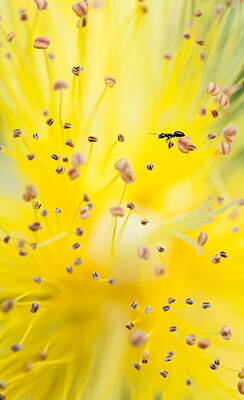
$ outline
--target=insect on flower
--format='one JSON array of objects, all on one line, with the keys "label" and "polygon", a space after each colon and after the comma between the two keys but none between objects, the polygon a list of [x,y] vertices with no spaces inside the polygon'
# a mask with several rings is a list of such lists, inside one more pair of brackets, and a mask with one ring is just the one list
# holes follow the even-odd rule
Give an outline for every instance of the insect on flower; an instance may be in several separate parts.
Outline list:
[{"label": "insect on flower", "polygon": [[169,149],[173,147],[174,143],[173,144],[172,139],[183,137],[186,136],[184,135],[186,134],[181,131],[174,131],[174,133],[163,133],[157,134],[159,133],[153,133],[149,132],[149,134],[156,135],[158,136],[158,139],[166,139],[167,144],[168,142],[168,147]]}]

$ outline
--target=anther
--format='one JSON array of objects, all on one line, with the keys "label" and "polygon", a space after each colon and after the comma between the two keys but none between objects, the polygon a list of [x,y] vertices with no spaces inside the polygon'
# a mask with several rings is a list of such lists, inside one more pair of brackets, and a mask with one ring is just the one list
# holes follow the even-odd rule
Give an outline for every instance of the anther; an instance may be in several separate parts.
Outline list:
[{"label": "anther", "polygon": [[61,165],[57,167],[56,170],[57,174],[63,174],[65,171],[65,167],[62,165]]},{"label": "anther", "polygon": [[219,264],[221,259],[221,256],[218,254],[217,254],[213,256],[212,259],[212,263],[217,264]]},{"label": "anther", "polygon": [[187,337],[186,342],[187,344],[191,346],[195,344],[196,340],[196,335],[192,334],[191,334]]},{"label": "anther", "polygon": [[74,168],[75,167],[80,167],[86,164],[87,160],[87,157],[81,152],[76,152],[71,155],[71,162]]},{"label": "anther", "polygon": [[60,90],[67,89],[68,87],[68,83],[66,81],[62,80],[58,80],[54,82],[53,86],[53,90]]},{"label": "anther", "polygon": [[219,94],[220,90],[219,85],[213,82],[209,82],[207,88],[207,93],[213,96],[215,96]]},{"label": "anther", "polygon": [[8,313],[14,306],[14,300],[10,299],[6,299],[8,300],[4,300],[1,305],[1,311],[4,313]]},{"label": "anther", "polygon": [[94,143],[98,141],[98,138],[94,136],[88,136],[88,140],[90,143]]},{"label": "anther", "polygon": [[30,246],[34,251],[37,247],[37,243],[34,242],[30,244]]},{"label": "anther", "polygon": [[53,61],[55,59],[55,55],[52,53],[48,53],[48,55],[47,56],[50,61]]},{"label": "anther", "polygon": [[72,274],[73,270],[72,266],[68,266],[67,265],[66,270],[69,274]]},{"label": "anther", "polygon": [[210,140],[212,140],[216,138],[216,136],[217,136],[215,132],[212,132],[208,134],[207,138]]},{"label": "anther", "polygon": [[72,128],[72,124],[70,123],[64,123],[63,128],[66,129],[71,129]]},{"label": "anther", "polygon": [[118,141],[120,142],[124,142],[125,140],[125,138],[123,134],[119,134],[118,137]]},{"label": "anther", "polygon": [[143,219],[140,221],[141,225],[145,226],[146,225],[150,222],[149,221],[148,219]]},{"label": "anther", "polygon": [[175,326],[170,326],[169,329],[170,332],[176,332],[177,331],[177,327]]},{"label": "anther", "polygon": [[231,329],[227,326],[226,325],[222,327],[220,331],[221,336],[226,340],[230,340],[231,336],[232,336]]},{"label": "anther", "polygon": [[218,116],[218,110],[217,109],[213,109],[212,108],[211,113],[213,117],[213,118],[217,118]]},{"label": "anther", "polygon": [[183,153],[188,153],[197,149],[195,145],[193,145],[189,136],[185,136],[178,139],[177,143],[179,150]]},{"label": "anther", "polygon": [[83,261],[82,258],[78,257],[79,258],[76,258],[73,262],[74,265],[77,266],[81,265]]},{"label": "anther", "polygon": [[83,206],[79,211],[79,217],[84,220],[84,219],[88,219],[91,215],[91,214],[90,210],[88,206]]},{"label": "anther", "polygon": [[215,370],[219,369],[217,368],[219,367],[215,364],[213,363],[209,365],[210,369]]},{"label": "anther", "polygon": [[92,275],[93,279],[95,280],[99,280],[99,276],[97,272],[93,272]]},{"label": "anther", "polygon": [[167,362],[172,361],[172,356],[167,355],[169,356],[164,357],[164,361]]},{"label": "anther", "polygon": [[36,276],[32,278],[35,283],[40,284],[42,283],[42,279],[40,277]]},{"label": "anther", "polygon": [[166,305],[162,307],[162,309],[164,312],[169,311],[171,307],[169,306],[171,305]]},{"label": "anther", "polygon": [[60,214],[61,213],[61,209],[57,207],[55,210],[55,214]]},{"label": "anther", "polygon": [[196,44],[201,45],[199,46],[204,46],[205,44],[205,40],[203,39],[198,39],[197,41],[196,39]]},{"label": "anther", "polygon": [[244,367],[242,367],[242,369],[239,373],[238,371],[238,376],[240,379],[244,379]]},{"label": "anther", "polygon": [[131,202],[128,202],[126,206],[128,208],[131,210],[134,210],[135,208],[135,204]]},{"label": "anther", "polygon": [[82,17],[87,15],[88,13],[88,5],[87,1],[79,1],[81,2],[77,2],[72,5],[72,9],[77,16],[81,18]]},{"label": "anther", "polygon": [[217,367],[218,366],[220,365],[220,358],[216,357],[218,358],[215,358],[214,363]]},{"label": "anther", "polygon": [[20,8],[19,10],[20,20],[22,21],[26,21],[28,20],[28,16],[27,12],[25,8]]},{"label": "anther", "polygon": [[199,339],[197,342],[197,346],[201,349],[205,349],[209,347],[211,343],[209,339],[203,338]]},{"label": "anther", "polygon": [[172,54],[168,54],[170,53],[166,54],[163,56],[165,60],[169,60],[167,61],[172,60],[173,57]]},{"label": "anther", "polygon": [[208,239],[208,237],[207,233],[203,232],[200,232],[197,237],[197,244],[200,246],[204,246],[206,243]]},{"label": "anther", "polygon": [[244,379],[240,379],[237,386],[239,393],[243,395],[244,393]]},{"label": "anther", "polygon": [[147,165],[147,169],[150,171],[152,171],[154,169],[154,165],[152,163],[148,163]]},{"label": "anther", "polygon": [[82,236],[84,233],[84,229],[80,227],[79,227],[75,229],[75,234],[78,236]]},{"label": "anther", "polygon": [[201,306],[203,309],[207,309],[211,308],[211,303],[209,302],[203,302]]},{"label": "anther", "polygon": [[229,106],[229,99],[227,95],[225,94],[221,94],[219,98],[219,104],[223,109],[227,109]]},{"label": "anther", "polygon": [[185,301],[185,303],[189,305],[193,305],[194,303],[194,302],[193,298],[187,298]]},{"label": "anther", "polygon": [[20,344],[16,344],[12,345],[11,349],[13,353],[14,352],[17,352],[21,350],[23,346],[21,345],[23,344],[18,343]]},{"label": "anther", "polygon": [[194,12],[194,16],[197,17],[198,17],[202,16],[203,12],[199,9],[198,9]]},{"label": "anther", "polygon": [[94,207],[94,203],[90,201],[88,203],[87,201],[87,206],[91,211]]},{"label": "anther", "polygon": [[105,76],[104,79],[106,85],[111,88],[115,86],[114,85],[116,84],[116,79],[112,76],[108,75],[110,76]]},{"label": "anther", "polygon": [[191,37],[190,33],[186,32],[183,32],[182,35],[183,38],[187,40],[189,40]]},{"label": "anther", "polygon": [[148,247],[144,246],[139,246],[137,250],[138,257],[142,259],[147,260],[150,258],[150,249]]},{"label": "anther", "polygon": [[135,325],[134,324],[132,321],[127,321],[125,325],[125,327],[129,330],[133,330]]},{"label": "anther", "polygon": [[51,156],[51,158],[55,160],[56,161],[57,161],[61,158],[55,153],[54,152]]},{"label": "anther", "polygon": [[187,386],[191,386],[192,385],[192,381],[191,378],[188,377],[186,380],[186,384]]},{"label": "anther", "polygon": [[217,202],[218,204],[222,204],[224,201],[224,197],[222,196],[217,196]]},{"label": "anther", "polygon": [[33,135],[33,139],[38,140],[39,138],[39,134],[38,133],[34,133]]},{"label": "anther", "polygon": [[219,252],[219,253],[222,258],[227,258],[228,256],[226,252],[222,251]]},{"label": "anther", "polygon": [[32,313],[36,313],[38,311],[39,307],[40,307],[38,302],[33,302],[32,305],[30,312]]},{"label": "anther", "polygon": [[38,355],[39,359],[43,361],[47,359],[47,349],[44,349],[40,351]]},{"label": "anther", "polygon": [[74,143],[73,143],[72,139],[66,139],[65,142],[66,145],[73,148],[74,147]]},{"label": "anther", "polygon": [[81,243],[77,242],[73,244],[72,247],[73,250],[76,250],[80,248],[80,244]]},{"label": "anther", "polygon": [[10,235],[6,235],[3,239],[3,242],[6,244],[8,244],[11,238]]},{"label": "anther", "polygon": [[146,306],[144,312],[145,310],[145,314],[149,314],[151,311],[151,307],[152,306],[148,305]]},{"label": "anther", "polygon": [[139,304],[135,301],[133,302],[132,303],[130,307],[131,310],[136,310],[136,309],[138,305]]},{"label": "anther", "polygon": [[142,353],[142,362],[143,364],[147,364],[148,363],[150,354],[149,351],[145,350],[143,350]]},{"label": "anther", "polygon": [[220,147],[221,147],[220,154],[223,155],[228,155],[231,151],[231,144],[225,140],[223,140],[222,142],[221,140]]},{"label": "anther", "polygon": [[168,376],[168,372],[163,370],[161,370],[160,373],[161,376],[165,378],[169,377]]},{"label": "anther", "polygon": [[75,180],[76,179],[80,176],[80,172],[78,168],[72,167],[70,167],[67,172],[67,174],[71,180]]},{"label": "anther", "polygon": [[163,253],[165,250],[162,246],[158,245],[157,248],[157,249],[159,253]]},{"label": "anther", "polygon": [[117,160],[115,164],[114,163],[114,168],[120,172],[121,173],[126,171],[127,169],[131,168],[129,161],[123,158],[122,158],[118,160]]},{"label": "anther", "polygon": [[14,138],[18,138],[22,135],[23,131],[20,129],[17,129],[13,130],[13,136]]},{"label": "anther", "polygon": [[33,46],[34,46],[34,48],[38,49],[42,49],[44,50],[48,48],[50,43],[50,40],[47,38],[43,36],[39,36],[35,38]]},{"label": "anther", "polygon": [[6,39],[8,42],[12,42],[12,41],[16,35],[16,32],[11,32],[6,35]]},{"label": "anther", "polygon": [[23,199],[28,202],[34,199],[38,196],[38,192],[37,187],[33,184],[26,186],[24,196],[23,194]]},{"label": "anther", "polygon": [[228,124],[226,127],[221,130],[221,135],[224,137],[226,141],[230,142],[230,143],[234,141],[234,138],[237,133],[238,129],[236,125],[234,124]]},{"label": "anther", "polygon": [[31,154],[27,154],[26,156],[27,160],[31,161],[35,158],[35,154],[33,153]]},{"label": "anther", "polygon": [[207,110],[205,106],[204,106],[200,107],[200,108],[198,112],[199,115],[202,116],[206,116],[207,112]]},{"label": "anther", "polygon": [[63,162],[68,162],[68,157],[64,156],[62,159]]},{"label": "anther", "polygon": [[166,275],[166,271],[167,271],[166,267],[163,265],[160,264],[156,266],[155,269],[155,274],[157,277],[164,276]]},{"label": "anther", "polygon": [[130,341],[131,345],[136,347],[140,347],[146,344],[147,340],[148,340],[148,336],[144,331],[140,330],[136,330],[136,331],[132,333],[130,337]]},{"label": "anther", "polygon": [[111,286],[115,286],[117,283],[116,279],[115,279],[111,277],[109,279],[108,277],[108,282]]},{"label": "anther", "polygon": [[[7,386],[7,382],[6,382],[2,380],[0,380],[0,389],[2,390],[6,390]],[[0,399],[1,400],[1,396]]]},{"label": "anther", "polygon": [[85,70],[84,69],[84,67],[80,66],[76,66],[78,67],[73,67],[71,71],[72,71],[72,72],[75,76],[79,76],[81,71]]},{"label": "anther", "polygon": [[124,209],[120,206],[112,206],[110,209],[111,214],[116,217],[124,217]]},{"label": "anther", "polygon": [[51,116],[46,122],[47,125],[49,126],[53,125],[54,121],[54,120]]},{"label": "anther", "polygon": [[177,298],[171,297],[167,299],[168,303],[168,304],[172,304],[175,303],[176,299]]},{"label": "anther", "polygon": [[45,0],[34,0],[36,4],[38,9],[40,10],[44,10],[47,9],[48,5],[48,2]]},{"label": "anther", "polygon": [[36,232],[40,230],[42,230],[42,226],[40,222],[35,222],[33,223],[28,225],[29,229],[34,232]]},{"label": "anther", "polygon": [[41,207],[41,203],[40,203],[37,201],[36,200],[33,204],[33,208],[37,210],[39,210]]},{"label": "anther", "polygon": [[135,362],[131,365],[137,370],[140,371],[141,370],[141,366],[140,366],[139,362]]}]

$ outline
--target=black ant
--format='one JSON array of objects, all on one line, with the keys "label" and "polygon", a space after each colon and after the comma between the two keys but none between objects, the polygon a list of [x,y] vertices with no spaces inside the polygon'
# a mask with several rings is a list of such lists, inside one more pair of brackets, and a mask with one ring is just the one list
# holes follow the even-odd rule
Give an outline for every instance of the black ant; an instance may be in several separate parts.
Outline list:
[{"label": "black ant", "polygon": [[158,139],[162,139],[166,138],[166,142],[168,143],[169,150],[174,145],[171,139],[176,138],[183,137],[186,135],[181,131],[176,131],[173,133],[159,133],[161,134],[153,133],[149,133],[151,134],[158,135]]}]

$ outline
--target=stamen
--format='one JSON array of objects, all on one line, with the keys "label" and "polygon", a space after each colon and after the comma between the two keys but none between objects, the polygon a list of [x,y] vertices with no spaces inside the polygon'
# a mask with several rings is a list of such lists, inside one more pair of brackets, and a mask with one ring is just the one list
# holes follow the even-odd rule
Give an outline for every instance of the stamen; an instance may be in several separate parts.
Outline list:
[{"label": "stamen", "polygon": [[52,243],[66,236],[68,234],[65,232],[63,232],[59,234],[41,243],[37,245],[38,248],[43,247]]},{"label": "stamen", "polygon": [[147,340],[148,340],[148,336],[144,331],[140,330],[136,330],[136,331],[132,333],[130,337],[130,341],[131,345],[137,347],[141,347],[146,344]]}]

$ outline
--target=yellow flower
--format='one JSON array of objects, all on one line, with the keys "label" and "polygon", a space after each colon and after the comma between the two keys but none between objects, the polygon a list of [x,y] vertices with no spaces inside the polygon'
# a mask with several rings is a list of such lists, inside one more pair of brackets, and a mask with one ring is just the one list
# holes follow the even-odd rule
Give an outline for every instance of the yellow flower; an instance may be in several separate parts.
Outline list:
[{"label": "yellow flower", "polygon": [[25,400],[107,400],[236,399],[244,393],[243,354],[243,283],[242,258],[244,243],[241,234],[243,227],[243,137],[242,133],[243,73],[241,61],[243,37],[243,1],[228,1],[221,5],[214,1],[190,2],[182,0],[92,0],[74,3],[69,0],[37,0],[24,4],[19,0],[1,0],[0,97],[1,132],[1,194],[0,331],[0,399]]}]

